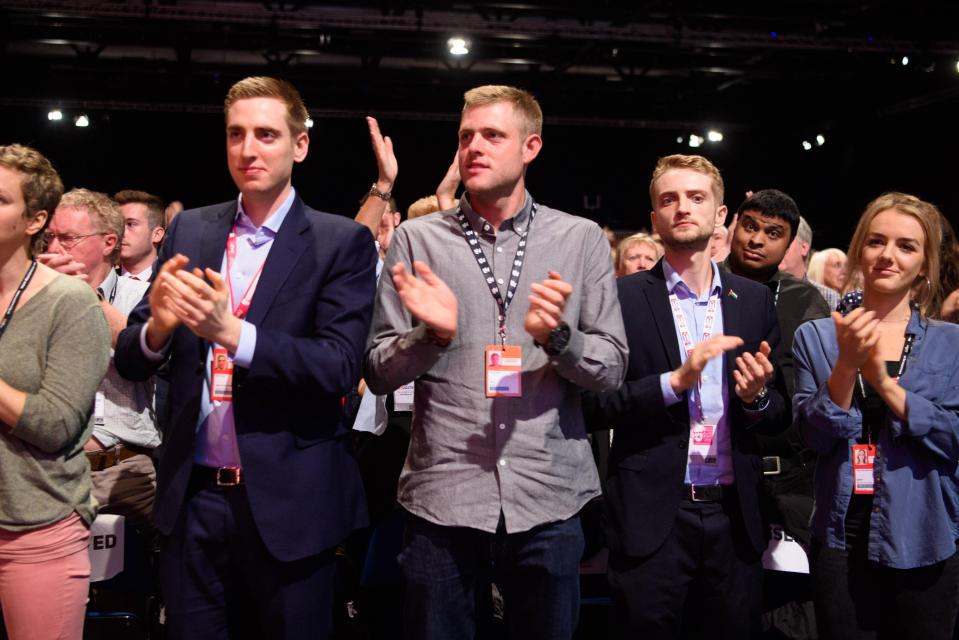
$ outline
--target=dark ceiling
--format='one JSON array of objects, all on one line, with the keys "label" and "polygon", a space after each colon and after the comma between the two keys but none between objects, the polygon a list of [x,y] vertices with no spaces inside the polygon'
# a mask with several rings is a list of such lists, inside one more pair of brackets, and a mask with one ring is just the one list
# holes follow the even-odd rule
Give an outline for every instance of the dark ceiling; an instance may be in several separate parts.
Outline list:
[{"label": "dark ceiling", "polygon": [[[702,2],[419,3],[216,2],[203,0],[87,1],[0,0],[0,55],[4,78],[0,109],[20,117],[31,108],[81,109],[111,114],[116,124],[143,112],[196,115],[217,113],[228,85],[245,75],[270,73],[295,82],[317,120],[349,119],[362,136],[361,116],[372,112],[411,136],[422,136],[426,125],[456,122],[463,90],[490,82],[515,84],[533,90],[545,108],[547,127],[557,127],[578,144],[568,152],[611,154],[616,163],[639,161],[640,176],[647,176],[656,154],[681,150],[688,135],[718,128],[730,140],[750,138],[750,154],[778,154],[769,140],[778,136],[791,155],[782,159],[794,174],[801,143],[823,133],[833,147],[829,170],[855,170],[864,151],[871,157],[882,149],[863,150],[864,130],[885,131],[901,142],[934,135],[940,119],[950,146],[956,141],[951,115],[959,102],[959,6],[958,2],[787,1],[741,4]],[[457,59],[447,52],[447,39],[457,34],[470,39],[470,53]],[[755,158],[746,167],[752,176],[779,182],[779,176],[762,174],[770,159]],[[862,185],[869,192],[899,185],[894,180]],[[585,204],[591,191],[601,196],[605,186],[581,187]],[[642,158],[616,145],[643,144]],[[726,148],[726,164],[740,162]],[[0,132],[11,137],[9,121]]]}]

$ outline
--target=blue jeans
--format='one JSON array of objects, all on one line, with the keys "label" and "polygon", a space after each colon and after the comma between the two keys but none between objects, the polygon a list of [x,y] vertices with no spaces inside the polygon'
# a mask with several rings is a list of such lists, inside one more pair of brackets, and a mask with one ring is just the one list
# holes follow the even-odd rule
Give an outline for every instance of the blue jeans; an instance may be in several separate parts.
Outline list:
[{"label": "blue jeans", "polygon": [[496,533],[492,534],[468,528],[440,526],[410,514],[399,560],[406,582],[404,613],[405,637],[414,640],[469,640],[476,636],[478,602],[488,600],[491,576],[497,582],[504,599],[504,620],[510,638],[562,640],[572,638],[578,620],[579,604],[579,566],[584,544],[579,517],[539,526],[529,531],[507,534],[502,517]]}]

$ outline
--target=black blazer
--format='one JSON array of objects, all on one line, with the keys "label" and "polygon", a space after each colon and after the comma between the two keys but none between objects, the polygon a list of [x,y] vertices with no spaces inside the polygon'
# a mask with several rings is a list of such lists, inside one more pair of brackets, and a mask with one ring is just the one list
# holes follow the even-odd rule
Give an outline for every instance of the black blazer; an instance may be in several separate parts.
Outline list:
[{"label": "black blazer", "polygon": [[[596,428],[615,428],[606,484],[608,512],[607,536],[611,550],[633,557],[647,556],[661,546],[672,528],[683,491],[689,433],[689,415],[686,399],[666,408],[660,386],[660,375],[681,366],[680,346],[676,334],[661,260],[652,270],[620,278],[618,284],[629,349],[629,361],[625,382],[617,392],[593,396],[586,402],[589,425]],[[775,349],[781,337],[770,290],[763,285],[728,273],[721,273],[723,289],[721,301],[725,334],[743,337],[744,347],[726,354],[734,472],[747,545],[760,554],[767,544],[759,509],[758,494],[761,478],[761,463],[754,435],[757,430],[779,430],[789,425],[782,394],[770,386],[770,402],[761,420],[750,425],[734,389],[735,357],[745,351],[756,352],[764,339]]]},{"label": "black blazer", "polygon": [[[257,342],[250,369],[237,368],[233,383],[235,424],[249,503],[261,537],[275,557],[284,562],[310,556],[339,543],[352,529],[366,525],[366,507],[357,466],[344,437],[349,431],[341,401],[358,378],[374,300],[376,254],[369,231],[346,218],[313,211],[297,199],[276,234],[246,319],[257,327]],[[164,534],[171,533],[182,507],[192,469],[207,344],[182,325],[173,334],[170,352],[170,381],[168,427],[163,438],[154,515],[156,527]],[[180,213],[170,227],[158,258],[158,266],[179,252],[191,258],[188,267],[219,269],[237,208],[234,201]],[[118,339],[115,360],[119,374],[133,380],[145,379],[160,366],[144,358],[139,344],[141,328],[151,312],[146,297],[129,316],[129,324]]]}]

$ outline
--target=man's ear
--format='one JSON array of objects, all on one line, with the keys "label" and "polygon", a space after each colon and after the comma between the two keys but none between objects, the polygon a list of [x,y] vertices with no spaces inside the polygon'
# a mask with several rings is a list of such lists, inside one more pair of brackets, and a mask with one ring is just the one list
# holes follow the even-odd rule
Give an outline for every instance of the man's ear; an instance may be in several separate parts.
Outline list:
[{"label": "man's ear", "polygon": [[165,235],[165,230],[162,226],[158,226],[153,229],[151,236],[151,242],[155,247],[159,247]]},{"label": "man's ear", "polygon": [[728,209],[726,205],[720,205],[716,212],[715,224],[718,226],[724,225],[728,212]]},{"label": "man's ear", "polygon": [[543,144],[542,138],[536,134],[530,134],[523,143],[523,158],[524,164],[528,165],[538,156]]},{"label": "man's ear", "polygon": [[108,256],[113,253],[118,241],[118,235],[112,232],[104,233],[104,245],[105,243],[104,255]]},{"label": "man's ear", "polygon": [[309,136],[305,131],[294,136],[293,144],[294,150],[294,162],[298,163],[304,161],[307,155],[309,146]]}]

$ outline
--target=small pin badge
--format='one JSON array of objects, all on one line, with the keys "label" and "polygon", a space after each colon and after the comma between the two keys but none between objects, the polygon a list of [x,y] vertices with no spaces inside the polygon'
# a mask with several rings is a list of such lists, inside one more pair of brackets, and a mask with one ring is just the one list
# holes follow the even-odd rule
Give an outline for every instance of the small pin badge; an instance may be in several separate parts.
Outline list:
[{"label": "small pin badge", "polygon": [[730,297],[734,299],[738,299],[738,296],[734,290],[730,288],[727,293],[728,297]]}]

